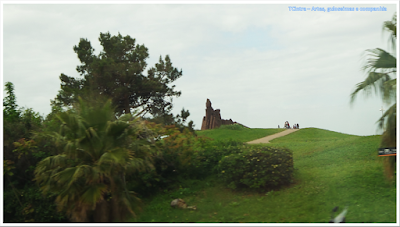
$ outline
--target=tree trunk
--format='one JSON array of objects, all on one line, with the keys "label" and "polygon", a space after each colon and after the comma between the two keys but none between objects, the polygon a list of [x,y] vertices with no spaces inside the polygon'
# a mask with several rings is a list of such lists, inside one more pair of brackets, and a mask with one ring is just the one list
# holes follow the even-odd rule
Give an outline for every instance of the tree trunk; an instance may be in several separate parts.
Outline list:
[{"label": "tree trunk", "polygon": [[129,114],[130,112],[129,97],[130,96],[127,96],[124,101],[124,110],[125,114]]},{"label": "tree trunk", "polygon": [[95,223],[96,222],[111,222],[110,215],[110,203],[105,200],[102,200],[96,204],[96,206],[93,217]]},{"label": "tree trunk", "polygon": [[110,202],[111,202],[111,221],[115,221],[119,222],[122,221],[122,216],[120,206],[122,206],[122,204],[119,204],[118,200],[116,196],[113,196]]}]

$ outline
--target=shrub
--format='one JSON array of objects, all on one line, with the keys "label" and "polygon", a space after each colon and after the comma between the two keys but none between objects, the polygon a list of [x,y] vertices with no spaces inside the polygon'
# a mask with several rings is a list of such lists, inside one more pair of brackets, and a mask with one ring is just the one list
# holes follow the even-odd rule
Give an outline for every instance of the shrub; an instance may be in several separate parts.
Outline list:
[{"label": "shrub", "polygon": [[4,203],[4,208],[3,212],[4,216],[4,222],[8,223],[11,222],[17,222],[21,223],[26,222],[67,222],[68,220],[66,216],[62,213],[58,212],[54,203],[55,196],[46,197],[42,195],[42,194],[37,186],[31,183],[25,185],[23,189],[14,190],[14,191],[10,188],[6,188],[3,195]]},{"label": "shrub", "polygon": [[197,152],[193,154],[193,160],[191,170],[194,174],[191,175],[194,177],[204,177],[209,175],[213,173],[218,173],[217,166],[222,157],[232,154],[236,154],[241,153],[244,146],[242,142],[235,140],[222,141],[218,140],[211,140],[203,139],[198,148]]},{"label": "shrub", "polygon": [[169,135],[161,139],[157,138],[156,145],[158,149],[158,154],[153,158],[154,162],[154,169],[147,172],[140,172],[127,176],[128,188],[136,192],[145,197],[155,193],[174,188],[179,184],[188,179],[196,180],[197,179],[202,179],[212,174],[218,174],[217,168],[219,160],[226,155],[241,153],[244,146],[242,142],[234,140],[222,141],[216,140],[212,140],[208,138],[199,136],[195,136],[190,132],[186,130],[180,132],[176,127],[170,126],[165,127],[158,124],[149,123],[149,127],[159,135]]},{"label": "shrub", "polygon": [[154,139],[154,147],[157,151],[153,158],[153,163],[154,167],[151,171],[143,172],[138,172],[127,176],[128,187],[143,196],[150,195],[157,191],[162,191],[167,188],[184,179],[190,177],[193,173],[191,166],[193,161],[194,153],[196,153],[195,147],[196,148],[200,142],[196,136],[186,128],[181,132],[178,127],[173,125],[167,126],[150,122],[147,122],[147,127],[157,135]]},{"label": "shrub", "polygon": [[229,186],[227,187],[234,189],[244,187],[253,188],[258,190],[262,190],[280,187],[280,186],[288,184],[292,181],[293,173],[293,156],[291,150],[284,148],[262,147],[255,147],[247,146],[242,153],[228,155],[222,158],[218,166],[219,174],[220,178]]}]

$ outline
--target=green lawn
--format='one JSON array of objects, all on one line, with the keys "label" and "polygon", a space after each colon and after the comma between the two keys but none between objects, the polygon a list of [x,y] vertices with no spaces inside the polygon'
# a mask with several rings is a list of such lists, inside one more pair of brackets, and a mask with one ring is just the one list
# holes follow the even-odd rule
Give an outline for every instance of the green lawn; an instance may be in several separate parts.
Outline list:
[{"label": "green lawn", "polygon": [[[187,180],[181,184],[181,188],[159,194],[150,199],[144,201],[146,205],[138,217],[137,222],[225,222],[248,223],[254,222],[277,223],[325,223],[329,221],[332,208],[339,205],[339,213],[345,206],[349,206],[346,221],[352,223],[375,223],[396,223],[396,187],[394,182],[387,182],[383,174],[382,158],[377,156],[377,151],[380,141],[380,136],[359,136],[349,135],[313,128],[306,128],[274,140],[267,146],[283,146],[293,150],[295,169],[294,173],[295,183],[278,191],[273,191],[266,193],[256,193],[248,191],[233,191],[228,189],[221,184],[216,176],[211,176],[203,180]],[[169,205],[170,201],[178,197],[183,199],[190,205],[197,205],[198,211],[172,209]],[[247,134],[256,129],[249,129],[242,132]]]},{"label": "green lawn", "polygon": [[227,140],[232,139],[237,140],[242,142],[246,142],[250,141],[271,135],[286,130],[284,129],[262,129],[258,128],[252,129],[241,127],[232,127],[235,129],[230,129],[230,127],[226,127],[222,126],[221,128],[208,130],[198,131],[195,132],[200,136],[204,136],[215,139],[222,140]]}]

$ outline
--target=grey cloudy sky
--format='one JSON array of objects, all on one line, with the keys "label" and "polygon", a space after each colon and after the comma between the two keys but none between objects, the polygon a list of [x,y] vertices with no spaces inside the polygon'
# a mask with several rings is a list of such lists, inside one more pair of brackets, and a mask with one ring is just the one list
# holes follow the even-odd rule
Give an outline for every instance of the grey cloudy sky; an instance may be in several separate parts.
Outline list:
[{"label": "grey cloudy sky", "polygon": [[[149,66],[153,66],[160,56],[169,55],[175,67],[183,70],[183,76],[175,82],[177,89],[182,91],[182,96],[174,99],[174,113],[178,114],[183,107],[189,110],[196,129],[200,129],[205,110],[206,98],[210,99],[214,109],[221,109],[222,118],[233,120],[253,128],[275,128],[285,122],[299,123],[300,127],[315,127],[355,135],[371,135],[379,133],[376,122],[382,114],[379,110],[383,104],[379,97],[364,98],[361,93],[352,107],[349,103],[350,95],[357,83],[365,79],[365,74],[362,70],[364,50],[378,47],[388,50],[388,36],[382,33],[382,23],[391,19],[397,8],[395,1],[391,4],[383,3],[368,4],[351,3],[307,4],[300,2],[289,4],[199,4],[9,4],[3,4],[3,57],[2,84],[8,81],[14,83],[18,106],[30,108],[46,116],[50,111],[50,99],[54,99],[60,87],[59,75],[63,73],[69,76],[80,77],[75,69],[80,63],[72,48],[79,43],[79,38],[88,38],[98,53],[101,49],[98,39],[100,32],[109,32],[113,35],[129,35],[148,48],[150,53]],[[363,11],[342,12],[300,11],[290,11],[288,6],[307,7],[346,7],[384,6],[388,11],[367,12]]]}]

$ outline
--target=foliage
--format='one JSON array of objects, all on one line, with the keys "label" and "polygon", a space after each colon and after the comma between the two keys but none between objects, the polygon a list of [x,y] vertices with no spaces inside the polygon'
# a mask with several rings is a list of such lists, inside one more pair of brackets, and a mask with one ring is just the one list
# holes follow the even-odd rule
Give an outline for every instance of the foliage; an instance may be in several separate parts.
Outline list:
[{"label": "foliage", "polygon": [[[370,49],[366,50],[370,57],[363,69],[367,71],[368,75],[364,81],[357,84],[356,88],[351,95],[351,102],[353,102],[358,92],[363,91],[368,95],[373,87],[376,94],[379,92],[383,100],[386,104],[391,105],[388,109],[378,121],[379,123],[379,127],[384,129],[382,140],[382,146],[395,146],[396,142],[396,110],[397,98],[396,100],[397,85],[396,72],[397,74],[396,56],[397,24],[397,17],[395,13],[391,21],[384,21],[382,30],[390,33],[389,43],[392,47],[393,53],[390,53],[380,48]],[[390,157],[388,163],[390,169],[395,170],[395,157]],[[391,178],[393,174],[389,174],[389,178]]]},{"label": "foliage", "polygon": [[3,195],[4,201],[4,222],[41,222],[39,223],[48,222],[66,222],[67,218],[61,213],[57,212],[56,206],[54,203],[54,197],[44,197],[41,193],[38,187],[34,184],[28,183],[23,188],[18,191],[17,197],[15,197],[14,192],[10,190],[6,190]]},{"label": "foliage", "polygon": [[172,126],[166,126],[166,137],[161,140],[156,144],[160,150],[162,150],[162,158],[164,162],[164,170],[168,169],[168,167],[172,167],[176,172],[183,174],[186,172],[190,164],[192,156],[195,151],[195,143],[197,142],[196,137],[187,130],[181,133],[176,127]]},{"label": "foliage", "polygon": [[61,89],[55,100],[53,101],[53,105],[64,105],[68,106],[77,101],[78,96],[84,97],[88,95],[99,94],[111,99],[116,108],[118,114],[129,114],[131,109],[142,108],[144,112],[148,112],[154,115],[164,115],[170,112],[172,108],[172,97],[179,97],[182,92],[174,90],[175,85],[169,85],[182,76],[182,72],[173,66],[170,57],[167,55],[163,60],[161,56],[158,63],[147,71],[147,76],[143,73],[147,65],[146,60],[149,56],[148,49],[143,45],[136,44],[136,40],[128,35],[123,37],[120,33],[116,36],[112,36],[108,33],[100,33],[99,40],[103,50],[96,56],[90,42],[86,39],[81,38],[78,45],[73,48],[79,59],[82,64],[77,66],[77,70],[83,78],[79,80],[61,73],[60,79],[61,81]]},{"label": "foliage", "polygon": [[[181,132],[183,132],[187,128],[190,132],[195,134],[194,125],[193,121],[191,121],[187,122],[187,118],[191,115],[189,111],[182,108],[181,113],[177,115],[174,117],[172,113],[168,113],[164,112],[163,114],[157,113],[159,114],[154,114],[153,117],[142,117],[147,121],[152,122],[157,124],[161,124],[166,126],[171,125],[175,125],[176,128]],[[188,125],[187,126],[184,124],[188,123]]]},{"label": "foliage", "polygon": [[219,176],[230,188],[235,189],[241,187],[245,187],[264,190],[279,187],[291,183],[293,179],[293,158],[292,154],[293,152],[288,149],[283,148],[261,147],[249,147],[241,153],[237,154],[233,154],[223,157],[220,161],[218,168],[220,172]]},{"label": "foliage", "polygon": [[219,140],[211,140],[205,137],[200,137],[202,141],[198,148],[197,152],[193,154],[193,160],[191,169],[193,169],[194,175],[199,178],[203,178],[209,175],[218,173],[217,167],[219,162],[223,157],[228,155],[241,153],[244,146],[242,142],[235,140],[229,140],[225,141]]},{"label": "foliage", "polygon": [[33,111],[32,107],[27,109],[21,109],[22,113],[22,122],[27,130],[36,130],[40,128],[43,121],[43,117],[37,112]]},{"label": "foliage", "polygon": [[193,134],[193,133],[186,129],[181,132],[175,125],[165,126],[151,122],[147,122],[146,127],[153,131],[154,135],[158,135],[154,139],[155,143],[154,143],[157,154],[153,157],[154,166],[155,168],[147,172],[139,172],[127,176],[127,181],[129,181],[129,188],[133,189],[142,195],[149,195],[157,191],[161,191],[178,182],[183,178],[187,178],[194,175],[193,170],[191,167],[196,153],[196,149],[202,141]]},{"label": "foliage", "polygon": [[[148,172],[140,172],[127,176],[127,181],[129,181],[129,188],[133,189],[144,196],[148,196],[152,194],[173,188],[179,183],[188,179],[201,179],[217,172],[216,167],[219,161],[223,156],[241,152],[242,142],[233,140],[223,141],[218,140],[214,141],[208,138],[194,135],[190,130],[186,129],[181,132],[179,128],[173,125],[165,126],[151,122],[147,122],[147,127],[151,129],[158,136],[155,140],[155,145],[157,149],[157,154],[154,158],[154,169]],[[181,190],[188,190],[184,188]]]},{"label": "foliage", "polygon": [[14,92],[14,85],[10,82],[6,82],[5,86],[5,90],[7,94],[3,101],[3,118],[5,121],[9,121],[13,122],[19,119],[20,115],[20,111],[16,103],[16,98]]},{"label": "foliage", "polygon": [[18,158],[19,160],[22,156],[23,155],[29,155],[29,153],[33,150],[37,148],[37,146],[35,146],[35,142],[34,140],[30,140],[28,141],[24,138],[22,138],[16,142],[14,142],[14,147],[17,148],[12,151],[15,152],[18,154]]},{"label": "foliage", "polygon": [[14,162],[13,161],[7,160],[3,160],[3,176],[5,175],[12,176],[15,174],[10,170],[15,169],[14,164],[13,166]]},{"label": "foliage", "polygon": [[43,119],[39,113],[35,112],[30,108],[26,109],[18,107],[14,93],[14,85],[10,82],[6,82],[6,88],[8,96],[3,99],[3,112],[4,116],[3,123],[4,140],[3,147],[4,157],[3,162],[4,190],[3,198],[4,200],[4,217],[5,222],[57,222],[66,220],[65,216],[57,212],[53,203],[54,198],[50,199],[41,195],[37,186],[32,183],[34,168],[38,162],[49,155],[47,142],[34,137],[34,133],[43,129]]},{"label": "foliage", "polygon": [[[14,85],[10,82],[5,83],[8,96],[5,97],[3,101],[3,111],[4,115],[3,124],[3,131],[4,135],[3,140],[3,148],[4,160],[9,164],[13,163],[13,169],[10,173],[8,169],[8,177],[19,186],[23,185],[32,179],[33,169],[36,164],[44,155],[38,151],[38,147],[33,144],[37,143],[33,139],[33,131],[40,129],[43,121],[43,118],[37,113],[30,108],[26,109],[18,107],[14,93]],[[5,186],[8,187],[11,182],[6,182]]]},{"label": "foliage", "polygon": [[156,145],[158,153],[154,158],[154,169],[148,172],[144,172],[132,174],[127,177],[127,181],[129,181],[129,188],[133,189],[144,196],[148,196],[158,192],[171,189],[176,187],[176,185],[188,179],[203,179],[208,176],[218,172],[217,167],[219,160],[226,155],[240,153],[243,146],[242,142],[233,140],[223,141],[214,141],[208,138],[194,135],[188,130],[180,132],[178,128],[173,126],[165,127],[161,125],[152,123],[148,123],[148,127],[155,131],[160,137],[156,139]]},{"label": "foliage", "polygon": [[148,131],[140,120],[129,115],[122,116],[116,120],[110,100],[104,103],[87,103],[80,98],[74,109],[57,114],[62,123],[58,132],[48,133],[47,137],[56,142],[58,154],[44,159],[35,167],[35,180],[41,187],[43,193],[57,196],[55,201],[60,212],[65,210],[71,221],[85,222],[92,220],[99,221],[122,220],[128,214],[135,215],[134,208],[138,204],[138,200],[132,191],[126,189],[125,175],[130,172],[141,171],[151,167],[151,142],[146,142],[149,137]]},{"label": "foliage", "polygon": [[181,113],[175,116],[174,120],[169,124],[173,124],[177,127],[178,127],[181,132],[186,129],[188,129],[190,132],[195,134],[194,126],[194,122],[192,120],[188,122],[188,124],[187,126],[183,125],[186,123],[187,119],[190,115],[190,114],[189,110],[184,110],[186,109],[182,108]]},{"label": "foliage", "polygon": [[26,131],[23,127],[23,125],[19,123],[21,116],[21,112],[18,107],[16,103],[16,98],[14,92],[14,85],[10,82],[5,83],[5,88],[7,95],[3,100],[3,131],[4,135],[3,139],[4,159],[13,159],[11,151],[13,150],[13,142],[17,140],[26,135]]}]

